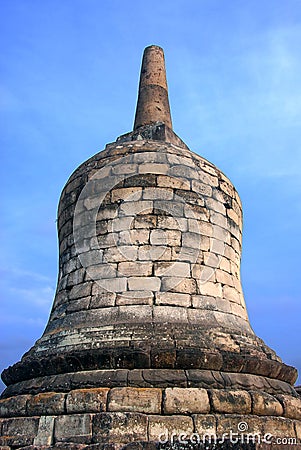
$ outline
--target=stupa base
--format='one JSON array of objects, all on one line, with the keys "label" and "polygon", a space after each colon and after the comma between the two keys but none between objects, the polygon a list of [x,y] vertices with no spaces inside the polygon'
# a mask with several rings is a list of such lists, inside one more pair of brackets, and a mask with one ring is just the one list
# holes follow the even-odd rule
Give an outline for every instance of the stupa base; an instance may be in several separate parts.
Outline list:
[{"label": "stupa base", "polygon": [[26,394],[3,398],[0,402],[1,426],[0,449],[51,449],[58,448],[118,450],[123,449],[167,449],[209,449],[273,449],[273,445],[279,450],[283,448],[299,449],[301,441],[301,397],[296,393],[267,393],[260,390],[251,390],[232,388],[223,389],[195,387],[101,387],[74,389],[67,392],[45,392],[34,395]]}]

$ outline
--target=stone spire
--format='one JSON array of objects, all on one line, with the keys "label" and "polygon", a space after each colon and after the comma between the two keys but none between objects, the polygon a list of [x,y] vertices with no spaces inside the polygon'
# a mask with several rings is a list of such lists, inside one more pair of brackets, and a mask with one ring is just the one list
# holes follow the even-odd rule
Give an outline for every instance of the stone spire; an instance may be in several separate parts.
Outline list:
[{"label": "stone spire", "polygon": [[166,76],[164,53],[162,48],[158,46],[153,45],[146,48],[144,52],[141,69],[139,89],[137,106],[134,127],[135,130],[142,126],[153,124],[160,121],[172,130],[172,123],[168,95],[168,90]]}]

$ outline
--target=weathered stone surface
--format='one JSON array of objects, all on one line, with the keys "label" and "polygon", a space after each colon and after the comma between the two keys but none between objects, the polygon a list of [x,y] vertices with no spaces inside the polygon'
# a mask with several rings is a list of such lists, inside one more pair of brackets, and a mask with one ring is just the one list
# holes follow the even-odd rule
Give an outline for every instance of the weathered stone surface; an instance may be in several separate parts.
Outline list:
[{"label": "weathered stone surface", "polygon": [[155,323],[159,322],[164,323],[185,323],[188,321],[187,314],[187,309],[182,307],[174,306],[155,306],[153,309],[153,318]]},{"label": "weathered stone surface", "polygon": [[73,414],[71,415],[64,415],[56,417],[55,422],[55,435],[54,433],[55,442],[89,443],[92,437],[91,418],[91,414]]},{"label": "weathered stone surface", "polygon": [[30,400],[31,396],[29,395],[18,395],[18,396],[2,399],[0,399],[0,417],[10,417],[25,416],[27,411],[26,408],[27,402]]},{"label": "weathered stone surface", "polygon": [[287,395],[278,395],[277,397],[278,399],[282,404],[284,408],[284,416],[289,418],[301,420],[301,398],[299,397],[294,397]]},{"label": "weathered stone surface", "polygon": [[130,290],[139,291],[147,290],[148,291],[156,291],[160,290],[161,280],[157,277],[131,277],[128,281],[129,288]]},{"label": "weathered stone surface", "polygon": [[246,415],[234,414],[227,414],[225,415],[221,414],[216,416],[217,422],[217,435],[220,437],[225,434],[229,435],[230,432],[240,434],[244,431],[251,434],[263,435],[263,420],[258,420],[257,416]]},{"label": "weathered stone surface", "polygon": [[192,418],[182,415],[177,415],[175,416],[149,416],[149,440],[157,442],[160,440],[164,442],[164,438],[166,442],[170,438],[173,433],[177,435],[184,433],[190,436],[193,432],[193,423]]},{"label": "weathered stone surface", "polygon": [[275,437],[295,437],[296,435],[295,429],[294,426],[294,421],[292,420],[280,417],[265,417],[265,420],[261,422],[263,430],[263,434],[268,433],[274,436]]},{"label": "weathered stone surface", "polygon": [[123,388],[114,388],[110,391],[108,403],[108,411],[129,412],[138,412],[150,414],[160,414],[161,412],[162,393],[161,389],[153,388],[148,389],[146,388],[136,388],[127,387]]},{"label": "weathered stone surface", "polygon": [[182,370],[161,369],[161,370],[146,369],[142,371],[142,376],[145,381],[149,386],[160,387],[172,386],[183,387],[187,387],[187,379],[184,371]]},{"label": "weathered stone surface", "polygon": [[[44,335],[22,359],[3,373],[3,379],[9,386],[3,396],[17,396],[0,401],[0,413],[10,419],[2,421],[2,433],[8,431],[13,434],[3,436],[1,444],[15,448],[26,445],[42,447],[54,445],[58,448],[93,448],[119,450],[124,443],[129,448],[146,448],[144,443],[166,428],[168,432],[185,430],[203,432],[235,430],[241,421],[246,420],[251,429],[263,431],[263,424],[270,415],[269,427],[283,434],[293,431],[292,423],[299,434],[300,400],[292,386],[296,378],[296,370],[282,363],[272,350],[254,335],[249,325],[240,282],[240,266],[242,215],[240,200],[231,182],[212,164],[190,151],[172,131],[170,116],[166,108],[163,115],[170,123],[158,123],[158,117],[151,123],[140,123],[144,112],[153,119],[154,111],[162,116],[153,99],[159,99],[163,108],[168,106],[166,83],[160,86],[164,70],[149,74],[143,73],[145,91],[139,101],[146,109],[139,112],[134,131],[123,136],[79,167],[67,182],[59,204],[58,227],[60,243],[60,274],[54,306]],[[39,422],[24,422],[26,415]],[[28,434],[17,433],[23,427]]]},{"label": "weathered stone surface", "polygon": [[45,415],[49,415],[64,414],[65,394],[59,393],[50,392],[48,393],[43,393],[33,396],[28,400],[27,405],[27,414],[31,416]]},{"label": "weathered stone surface", "polygon": [[151,276],[152,272],[153,265],[152,262],[142,262],[139,261],[135,262],[122,262],[118,264],[118,271],[123,275],[128,277],[129,276]]},{"label": "weathered stone surface", "polygon": [[35,438],[34,439],[34,445],[37,446],[48,446],[53,445],[55,416],[41,416],[39,420],[39,425],[37,434]]},{"label": "weathered stone surface", "polygon": [[196,388],[168,388],[165,390],[164,409],[164,414],[175,414],[208,413],[210,410],[210,405],[208,395],[206,389]]},{"label": "weathered stone surface", "polygon": [[251,411],[251,398],[248,392],[240,390],[220,390],[213,389],[211,392],[211,397],[212,407],[215,412],[222,413],[226,413],[249,414]]},{"label": "weathered stone surface", "polygon": [[158,305],[170,305],[188,307],[191,305],[191,296],[188,294],[180,293],[162,292],[161,292],[156,294],[156,299],[155,303]]},{"label": "weathered stone surface", "polygon": [[100,412],[105,411],[106,407],[107,397],[109,390],[108,388],[92,388],[88,389],[80,389],[74,390],[67,394],[66,401],[66,409],[67,413],[79,413]]},{"label": "weathered stone surface", "polygon": [[201,439],[204,436],[216,436],[217,434],[217,423],[216,416],[207,414],[206,415],[200,414],[196,414],[192,416],[195,428],[196,434],[197,432]]},{"label": "weathered stone surface", "polygon": [[252,399],[252,413],[256,415],[265,416],[279,416],[283,414],[283,408],[281,404],[275,397],[263,392],[257,391],[253,391],[255,392],[250,392]]},{"label": "weathered stone surface", "polygon": [[147,441],[147,416],[139,413],[132,413],[109,412],[97,414],[93,417],[93,442],[112,443],[127,443],[141,440],[143,441]]},{"label": "weathered stone surface", "polygon": [[2,427],[0,441],[0,445],[6,445],[11,446],[16,448],[24,446],[33,444],[33,440],[37,433],[39,424],[39,419],[35,417],[25,418],[27,417],[21,417],[17,418],[2,419]]}]

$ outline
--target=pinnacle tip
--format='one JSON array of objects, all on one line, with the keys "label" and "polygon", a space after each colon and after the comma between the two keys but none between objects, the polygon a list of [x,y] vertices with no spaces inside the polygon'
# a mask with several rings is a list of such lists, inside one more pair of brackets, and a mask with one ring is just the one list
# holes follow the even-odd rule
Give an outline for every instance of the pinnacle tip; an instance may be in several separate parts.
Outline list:
[{"label": "pinnacle tip", "polygon": [[166,77],[165,62],[163,49],[156,45],[150,45],[144,49],[141,69],[138,99],[134,126],[134,130],[142,126],[158,122],[162,122],[167,126],[172,129],[172,124],[168,96],[168,91]]}]

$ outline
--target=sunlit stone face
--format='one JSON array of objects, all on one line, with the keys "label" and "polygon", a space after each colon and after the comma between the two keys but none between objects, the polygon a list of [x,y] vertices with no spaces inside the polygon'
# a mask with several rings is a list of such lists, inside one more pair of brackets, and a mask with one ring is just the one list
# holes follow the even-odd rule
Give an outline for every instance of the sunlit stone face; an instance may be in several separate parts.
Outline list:
[{"label": "sunlit stone face", "polygon": [[[74,196],[68,187],[81,179],[81,168],[76,171],[63,191],[59,212],[59,232],[67,226],[66,210],[70,209],[70,235],[64,235],[61,244],[61,277],[58,293],[60,299],[53,312],[56,318],[63,318],[75,313],[80,307],[73,296],[83,286],[89,294],[86,309],[91,310],[108,307],[116,308],[117,313],[113,321],[120,320],[120,306],[132,306],[132,317],[144,321],[168,321],[177,316],[180,320],[189,317],[197,322],[197,318],[209,311],[215,312],[212,320],[216,326],[225,325],[230,318],[242,319],[247,324],[247,316],[239,278],[241,241],[241,208],[238,196],[229,180],[209,162],[185,149],[181,149],[169,144],[136,141],[130,144],[119,145],[98,155],[97,161],[90,160],[91,169],[85,183],[79,182]],[[74,253],[72,270],[69,274],[70,261],[64,254]],[[139,305],[144,305],[144,309],[134,309]],[[71,205],[66,204],[71,198]],[[60,314],[56,314],[57,307]]]}]

